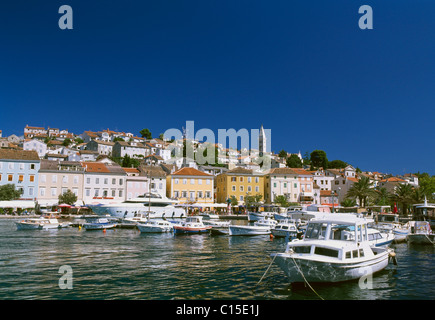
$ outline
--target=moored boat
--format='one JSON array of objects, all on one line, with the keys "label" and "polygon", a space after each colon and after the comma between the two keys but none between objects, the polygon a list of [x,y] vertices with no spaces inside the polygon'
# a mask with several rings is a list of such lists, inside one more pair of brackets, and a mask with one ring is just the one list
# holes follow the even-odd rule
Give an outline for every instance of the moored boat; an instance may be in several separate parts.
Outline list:
[{"label": "moored boat", "polygon": [[47,216],[43,215],[37,218],[31,218],[15,222],[16,224],[17,230],[33,230],[40,229],[44,230],[51,229],[56,229],[64,226],[58,221],[59,220],[51,215]]},{"label": "moored boat", "polygon": [[116,227],[116,223],[106,218],[96,218],[92,217],[94,218],[86,218],[87,222],[83,224],[83,227],[87,230],[100,230],[111,229]]},{"label": "moored boat", "polygon": [[161,233],[172,232],[173,230],[173,224],[168,221],[161,219],[152,219],[145,222],[141,222],[137,223],[137,228],[143,233]]},{"label": "moored boat", "polygon": [[413,244],[420,244],[435,245],[435,236],[432,232],[429,221],[411,221],[410,223],[411,227],[411,231],[408,235],[407,237],[408,243]]},{"label": "moored boat", "polygon": [[395,234],[392,232],[381,232],[380,230],[372,228],[368,228],[368,241],[372,244],[370,245],[378,247],[381,246],[389,246],[395,239]]},{"label": "moored boat", "polygon": [[342,217],[332,217],[322,220],[313,220],[309,222],[303,240],[296,240],[288,242],[285,252],[272,254],[273,261],[281,268],[288,277],[291,283],[298,282],[337,282],[358,279],[382,270],[388,265],[389,257],[394,255],[392,248],[372,246],[368,240],[367,220],[355,217],[344,216]]},{"label": "moored boat", "polygon": [[174,225],[173,228],[175,234],[179,234],[204,233],[208,233],[209,231],[212,227],[204,224],[201,216],[190,216],[186,218],[186,220],[177,225]]},{"label": "moored boat", "polygon": [[278,238],[282,237],[287,238],[290,240],[296,239],[301,233],[298,229],[295,222],[292,220],[286,219],[285,219],[278,221],[278,222],[275,227],[271,229],[271,232],[274,237],[278,237]]},{"label": "moored boat", "polygon": [[258,221],[257,221],[252,225],[230,225],[229,228],[229,235],[234,236],[243,236],[264,235],[269,234],[271,233],[271,229],[275,227],[277,223],[277,221],[272,219],[262,219]]}]

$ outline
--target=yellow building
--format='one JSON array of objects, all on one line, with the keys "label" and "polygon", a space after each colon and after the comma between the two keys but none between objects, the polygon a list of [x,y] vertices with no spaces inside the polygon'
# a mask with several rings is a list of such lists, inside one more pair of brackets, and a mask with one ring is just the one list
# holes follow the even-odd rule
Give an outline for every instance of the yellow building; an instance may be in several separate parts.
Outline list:
[{"label": "yellow building", "polygon": [[198,203],[202,204],[207,203],[214,203],[214,176],[193,168],[185,167],[167,176],[167,197],[178,199],[180,204],[187,203]]},{"label": "yellow building", "polygon": [[235,196],[239,205],[245,205],[245,196],[249,195],[253,196],[258,194],[262,195],[262,202],[264,199],[264,174],[252,172],[254,170],[237,167],[217,176],[216,181],[217,203],[225,203],[231,196]]}]

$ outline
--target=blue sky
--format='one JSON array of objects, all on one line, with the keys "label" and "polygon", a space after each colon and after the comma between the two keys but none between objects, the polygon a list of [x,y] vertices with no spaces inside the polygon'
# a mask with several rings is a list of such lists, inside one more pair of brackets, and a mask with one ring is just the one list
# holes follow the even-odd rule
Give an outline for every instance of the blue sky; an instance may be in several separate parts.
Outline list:
[{"label": "blue sky", "polygon": [[[284,149],[289,152],[325,150],[329,160],[339,159],[365,170],[400,174],[419,171],[434,174],[435,142],[434,126],[435,104],[435,2],[431,0],[401,1],[336,0],[332,1],[289,0],[277,1],[253,0],[216,0],[102,1],[54,0],[38,1],[5,0],[0,3],[0,127],[5,135],[22,133],[25,125],[65,128],[77,134],[87,130],[109,129],[137,133],[143,128],[149,128],[155,137],[169,128],[181,128],[190,120],[195,121],[195,129],[257,129],[262,124],[272,130],[272,151]],[[361,30],[358,26],[360,5],[369,5],[373,7],[374,30]],[[60,30],[58,8],[65,3],[73,8],[73,30]]]}]

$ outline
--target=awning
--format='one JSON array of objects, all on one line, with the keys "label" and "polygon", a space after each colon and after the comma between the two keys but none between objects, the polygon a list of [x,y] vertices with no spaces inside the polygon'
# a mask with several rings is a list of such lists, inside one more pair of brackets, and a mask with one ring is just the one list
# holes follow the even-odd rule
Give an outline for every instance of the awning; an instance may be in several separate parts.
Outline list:
[{"label": "awning", "polygon": [[31,200],[11,200],[9,201],[0,201],[0,208],[34,208],[35,206],[35,202]]}]

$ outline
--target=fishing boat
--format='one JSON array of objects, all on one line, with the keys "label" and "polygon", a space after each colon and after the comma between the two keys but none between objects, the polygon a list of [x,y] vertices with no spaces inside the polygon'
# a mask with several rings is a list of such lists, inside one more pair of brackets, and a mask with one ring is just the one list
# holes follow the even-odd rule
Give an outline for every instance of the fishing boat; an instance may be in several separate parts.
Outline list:
[{"label": "fishing boat", "polygon": [[326,219],[317,219],[309,222],[303,240],[295,240],[288,242],[285,252],[272,254],[273,261],[281,268],[288,277],[291,283],[300,282],[338,282],[352,280],[367,276],[382,270],[388,265],[389,257],[395,259],[395,255],[392,249],[384,246],[380,247],[372,246],[368,239],[367,219],[349,216],[339,217],[335,215]]},{"label": "fishing boat", "polygon": [[411,221],[410,223],[411,227],[411,231],[408,235],[407,237],[408,243],[413,244],[424,244],[435,245],[435,238],[434,240],[435,235],[432,232],[429,221]]},{"label": "fishing boat", "polygon": [[261,212],[248,212],[248,221],[252,222],[261,220],[267,218],[273,218],[275,212],[267,211],[263,211]]},{"label": "fishing boat", "polygon": [[212,227],[204,224],[201,216],[190,216],[186,218],[186,220],[177,225],[174,225],[173,228],[175,234],[187,234],[196,233],[194,234],[201,233],[208,233],[209,231]]},{"label": "fishing boat", "polygon": [[151,219],[145,222],[141,222],[137,223],[137,228],[143,233],[161,233],[172,232],[173,230],[173,224],[166,220],[160,219]]},{"label": "fishing boat", "polygon": [[245,236],[262,235],[269,234],[271,233],[271,229],[275,227],[277,223],[277,221],[272,219],[262,219],[258,221],[257,221],[252,225],[230,225],[229,228],[229,235],[234,236]]},{"label": "fishing boat", "polygon": [[176,201],[168,198],[159,194],[147,193],[136,198],[133,198],[120,203],[102,204],[89,204],[86,206],[90,207],[95,214],[102,216],[110,215],[111,217],[122,218],[129,218],[134,217],[135,214],[142,213],[148,215],[149,218],[179,218],[186,217],[186,212],[184,208],[175,208]]},{"label": "fishing boat", "polygon": [[380,230],[372,228],[368,228],[368,241],[371,242],[371,245],[376,247],[381,246],[389,246],[395,239],[395,234],[392,232],[381,232]]},{"label": "fishing boat", "polygon": [[298,229],[294,220],[284,219],[279,221],[278,222],[275,227],[271,229],[271,232],[273,236],[278,238],[282,237],[287,238],[290,240],[296,239],[301,233]]},{"label": "fishing boat", "polygon": [[51,215],[45,216],[47,215],[43,215],[37,218],[31,218],[15,222],[16,224],[17,230],[32,230],[41,229],[39,230],[56,229],[62,227],[62,224],[58,221],[59,220]]},{"label": "fishing boat", "polygon": [[87,222],[83,224],[83,227],[87,230],[100,230],[111,229],[116,227],[116,223],[106,218],[93,217],[91,218],[87,218]]}]

